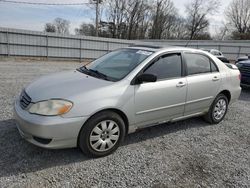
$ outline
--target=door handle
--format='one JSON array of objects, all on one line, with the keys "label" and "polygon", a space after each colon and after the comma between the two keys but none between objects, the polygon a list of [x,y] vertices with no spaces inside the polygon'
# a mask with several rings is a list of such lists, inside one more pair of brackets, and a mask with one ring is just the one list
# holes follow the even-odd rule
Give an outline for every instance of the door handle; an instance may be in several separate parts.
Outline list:
[{"label": "door handle", "polygon": [[183,87],[187,84],[183,82],[179,82],[176,86],[177,87]]},{"label": "door handle", "polygon": [[219,77],[215,76],[214,76],[212,80],[213,81],[218,81],[219,79]]}]

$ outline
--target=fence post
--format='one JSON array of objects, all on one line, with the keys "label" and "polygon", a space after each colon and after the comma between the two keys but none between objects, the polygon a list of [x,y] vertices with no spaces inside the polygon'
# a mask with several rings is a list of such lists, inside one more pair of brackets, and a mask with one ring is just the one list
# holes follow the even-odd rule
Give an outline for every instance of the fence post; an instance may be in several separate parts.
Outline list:
[{"label": "fence post", "polygon": [[241,51],[241,46],[239,46],[238,55],[239,58]]},{"label": "fence post", "polygon": [[107,41],[107,51],[109,54],[110,49],[109,51],[109,41]]},{"label": "fence post", "polygon": [[82,58],[82,47],[81,40],[82,42],[81,37],[79,41],[80,41],[80,51],[79,55],[80,53],[80,58],[79,59],[81,64]]},{"label": "fence post", "polygon": [[48,55],[49,57],[48,50],[48,34],[46,34],[46,57],[48,61]]},{"label": "fence post", "polygon": [[7,39],[6,37],[7,43],[7,55],[9,58],[10,54],[10,50],[9,39],[9,33],[7,29],[6,35]]}]

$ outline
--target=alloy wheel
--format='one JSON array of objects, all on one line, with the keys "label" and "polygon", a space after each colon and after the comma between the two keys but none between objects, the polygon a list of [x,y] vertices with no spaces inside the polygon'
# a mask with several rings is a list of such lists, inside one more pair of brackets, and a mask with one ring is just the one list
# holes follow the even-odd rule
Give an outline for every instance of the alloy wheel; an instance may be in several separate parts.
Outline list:
[{"label": "alloy wheel", "polygon": [[116,122],[115,122],[111,120],[104,120],[97,124],[93,129],[89,137],[90,145],[95,151],[102,152],[107,151],[114,147],[114,146],[117,142],[119,139],[120,133],[120,129]]},{"label": "alloy wheel", "polygon": [[217,120],[221,120],[224,116],[226,112],[227,108],[227,104],[225,100],[226,99],[219,99],[216,104],[213,111],[213,117]]}]

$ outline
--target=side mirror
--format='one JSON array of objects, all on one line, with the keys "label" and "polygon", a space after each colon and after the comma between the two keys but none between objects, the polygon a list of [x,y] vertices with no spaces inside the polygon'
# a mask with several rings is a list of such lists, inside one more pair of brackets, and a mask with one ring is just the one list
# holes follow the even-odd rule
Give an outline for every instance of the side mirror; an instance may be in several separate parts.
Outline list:
[{"label": "side mirror", "polygon": [[135,81],[135,84],[140,84],[144,82],[156,82],[157,80],[157,76],[156,76],[152,74],[142,74],[138,76]]}]

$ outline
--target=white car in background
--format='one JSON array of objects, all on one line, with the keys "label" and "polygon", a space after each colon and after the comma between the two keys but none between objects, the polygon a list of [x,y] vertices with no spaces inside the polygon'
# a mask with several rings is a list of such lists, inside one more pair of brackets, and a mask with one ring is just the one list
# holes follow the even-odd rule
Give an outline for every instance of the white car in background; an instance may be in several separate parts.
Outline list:
[{"label": "white car in background", "polygon": [[228,59],[225,57],[221,51],[214,49],[201,49],[208,52],[215,56],[223,62],[226,63],[230,63]]}]

